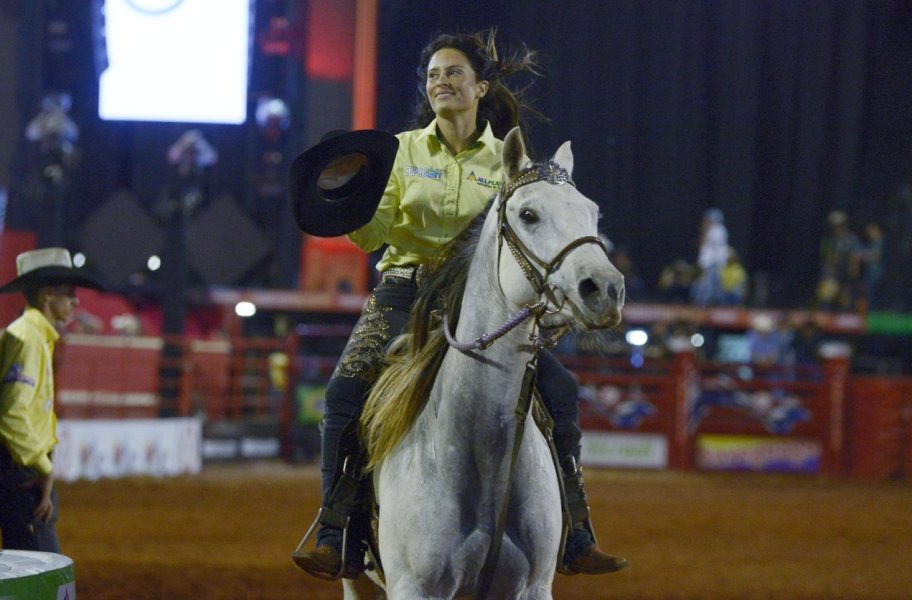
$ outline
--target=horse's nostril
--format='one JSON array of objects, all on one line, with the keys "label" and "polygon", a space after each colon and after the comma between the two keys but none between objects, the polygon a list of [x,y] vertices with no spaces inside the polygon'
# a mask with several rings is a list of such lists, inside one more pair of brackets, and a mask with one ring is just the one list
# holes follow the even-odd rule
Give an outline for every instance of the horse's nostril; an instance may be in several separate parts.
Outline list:
[{"label": "horse's nostril", "polygon": [[589,308],[596,311],[600,311],[608,309],[612,305],[619,306],[623,304],[625,291],[623,283],[608,283],[603,291],[592,277],[580,281],[578,288],[579,293],[585,304]]},{"label": "horse's nostril", "polygon": [[606,293],[616,304],[623,304],[625,296],[625,288],[623,284],[619,285],[610,284]]},{"label": "horse's nostril", "polygon": [[599,291],[597,284],[590,278],[587,278],[580,283],[579,288],[579,292],[581,297],[585,299],[591,298],[595,295],[596,297]]}]

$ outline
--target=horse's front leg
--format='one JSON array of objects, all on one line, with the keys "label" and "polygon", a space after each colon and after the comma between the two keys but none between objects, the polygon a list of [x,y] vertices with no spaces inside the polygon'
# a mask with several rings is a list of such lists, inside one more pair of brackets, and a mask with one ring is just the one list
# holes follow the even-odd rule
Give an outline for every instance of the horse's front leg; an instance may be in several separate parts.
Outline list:
[{"label": "horse's front leg", "polygon": [[491,540],[486,533],[477,529],[467,534],[459,529],[460,519],[459,489],[465,486],[454,487],[452,479],[437,471],[438,463],[417,458],[427,456],[429,452],[413,449],[396,451],[384,462],[379,480],[379,546],[384,569],[387,595],[390,600],[424,600],[430,598],[456,598],[470,590],[473,576],[478,570]]},{"label": "horse's front leg", "polygon": [[522,600],[553,600],[552,590],[550,585],[537,585],[526,589],[523,595],[521,596]]},{"label": "horse's front leg", "polygon": [[538,429],[527,430],[527,434],[524,438],[521,459],[518,465],[512,493],[509,523],[513,541],[527,562],[526,590],[521,597],[533,599],[550,598],[563,524],[560,494],[555,466],[546,442]]}]

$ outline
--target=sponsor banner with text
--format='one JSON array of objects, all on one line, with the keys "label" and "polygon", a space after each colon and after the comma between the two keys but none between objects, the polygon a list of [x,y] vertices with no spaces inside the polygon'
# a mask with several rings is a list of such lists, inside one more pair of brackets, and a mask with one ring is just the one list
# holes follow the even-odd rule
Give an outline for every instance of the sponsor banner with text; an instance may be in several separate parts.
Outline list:
[{"label": "sponsor banner with text", "polygon": [[755,436],[725,435],[700,435],[696,441],[696,465],[700,470],[803,473],[812,474],[820,472],[822,448],[820,443],[812,440]]},{"label": "sponsor banner with text", "polygon": [[62,420],[58,422],[58,444],[54,452],[55,477],[62,480],[113,478],[134,475],[165,476],[198,473],[202,467],[201,452],[202,427],[200,419],[190,418],[164,419]]},{"label": "sponsor banner with text", "polygon": [[582,450],[581,463],[586,466],[654,469],[664,469],[668,467],[668,441],[665,435],[655,434],[625,433],[597,431],[584,431],[582,438]]}]

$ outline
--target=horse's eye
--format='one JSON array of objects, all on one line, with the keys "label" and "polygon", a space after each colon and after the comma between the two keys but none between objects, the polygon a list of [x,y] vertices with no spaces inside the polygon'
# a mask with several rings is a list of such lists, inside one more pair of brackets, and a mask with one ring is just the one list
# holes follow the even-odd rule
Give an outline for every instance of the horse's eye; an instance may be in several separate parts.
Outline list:
[{"label": "horse's eye", "polygon": [[539,218],[537,214],[534,210],[526,208],[520,211],[519,216],[522,221],[527,224],[533,224],[538,222]]}]

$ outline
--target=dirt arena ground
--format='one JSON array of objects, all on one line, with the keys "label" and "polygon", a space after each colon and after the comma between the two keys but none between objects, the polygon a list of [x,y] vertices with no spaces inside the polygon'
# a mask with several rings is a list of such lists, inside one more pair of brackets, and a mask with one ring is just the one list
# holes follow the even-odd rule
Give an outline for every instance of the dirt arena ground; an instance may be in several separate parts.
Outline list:
[{"label": "dirt arena ground", "polygon": [[[797,476],[631,472],[588,469],[587,483],[602,547],[628,556],[632,564],[625,572],[601,577],[555,577],[555,599],[775,599],[779,600],[912,599],[912,484],[905,482],[863,483]],[[59,484],[62,512],[59,532],[64,552],[75,560],[78,597],[82,600],[205,599],[326,599],[342,597],[339,584],[317,581],[294,568],[289,557],[319,506],[317,468],[262,463],[253,465],[207,467],[200,476],[168,479],[139,478]]]}]

